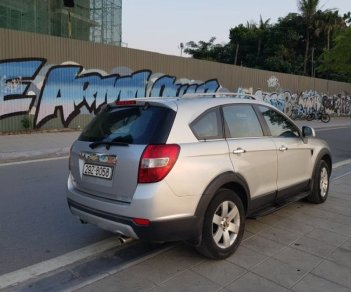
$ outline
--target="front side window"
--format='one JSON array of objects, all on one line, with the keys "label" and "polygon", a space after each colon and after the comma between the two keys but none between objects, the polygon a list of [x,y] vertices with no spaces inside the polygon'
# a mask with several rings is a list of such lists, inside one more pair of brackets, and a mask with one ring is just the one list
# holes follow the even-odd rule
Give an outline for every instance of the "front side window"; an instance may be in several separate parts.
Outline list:
[{"label": "front side window", "polygon": [[299,132],[297,127],[282,115],[276,111],[267,107],[261,106],[259,108],[268,126],[272,136],[275,137],[299,137]]},{"label": "front side window", "polygon": [[229,132],[229,138],[254,137],[263,137],[263,132],[261,126],[256,114],[251,105],[232,105],[223,107],[224,119],[228,128]]},{"label": "front side window", "polygon": [[223,138],[221,122],[219,109],[217,108],[206,112],[203,114],[193,122],[192,122],[190,126],[195,136],[200,140],[205,140],[218,139]]}]

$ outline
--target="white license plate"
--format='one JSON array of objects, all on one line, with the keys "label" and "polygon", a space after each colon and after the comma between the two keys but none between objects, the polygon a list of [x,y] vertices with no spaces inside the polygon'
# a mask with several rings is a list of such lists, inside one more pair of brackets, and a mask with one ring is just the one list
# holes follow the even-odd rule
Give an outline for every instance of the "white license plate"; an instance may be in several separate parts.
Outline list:
[{"label": "white license plate", "polygon": [[110,179],[112,178],[113,168],[111,167],[102,166],[85,163],[83,169],[83,174],[85,175],[97,177],[106,179]]}]

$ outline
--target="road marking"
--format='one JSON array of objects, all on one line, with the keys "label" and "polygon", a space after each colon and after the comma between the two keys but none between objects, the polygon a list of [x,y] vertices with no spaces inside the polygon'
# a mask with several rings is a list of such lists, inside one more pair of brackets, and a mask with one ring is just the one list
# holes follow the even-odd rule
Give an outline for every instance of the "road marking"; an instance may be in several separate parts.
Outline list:
[{"label": "road marking", "polygon": [[351,126],[349,126],[345,125],[347,126],[343,126],[327,127],[315,128],[315,131],[325,131],[334,130],[341,129],[350,128]]},{"label": "road marking", "polygon": [[53,271],[81,260],[91,256],[96,255],[103,252],[121,245],[121,243],[117,236],[112,237],[107,239],[96,243],[86,247],[76,250],[55,258],[27,267],[0,276],[0,290],[26,281],[39,276],[40,275]]},{"label": "road marking", "polygon": [[351,159],[346,159],[348,160],[341,161],[333,164],[332,168],[335,169],[339,167],[344,166],[350,164],[351,164]]},{"label": "road marking", "polygon": [[107,277],[115,274],[119,272],[123,271],[140,263],[144,262],[149,259],[155,257],[172,249],[178,246],[177,243],[173,243],[173,244],[165,248],[162,248],[151,253],[145,256],[143,256],[137,259],[127,263],[120,267],[112,269],[107,272],[88,279],[89,280],[80,283],[74,286],[67,289],[63,290],[63,292],[69,292],[78,290],[83,288]]},{"label": "road marking", "polygon": [[46,158],[36,159],[32,160],[28,160],[12,162],[4,163],[0,163],[0,167],[9,166],[24,164],[34,163],[39,162],[51,161],[56,160],[66,159],[70,157],[68,156],[60,156],[62,157]]},{"label": "road marking", "polygon": [[339,176],[334,178],[331,180],[332,182],[345,177],[351,174],[351,171],[350,171],[348,172],[347,172]]}]

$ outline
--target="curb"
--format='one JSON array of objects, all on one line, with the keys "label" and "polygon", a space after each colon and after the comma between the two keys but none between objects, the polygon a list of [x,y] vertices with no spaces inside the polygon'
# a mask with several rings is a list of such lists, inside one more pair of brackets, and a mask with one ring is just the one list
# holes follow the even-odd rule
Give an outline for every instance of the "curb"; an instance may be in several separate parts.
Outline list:
[{"label": "curb", "polygon": [[37,150],[18,152],[13,152],[1,153],[0,151],[0,164],[14,162],[23,161],[34,160],[44,158],[52,158],[57,157],[68,156],[69,155],[70,147],[65,147],[61,148],[55,148],[47,150]]}]

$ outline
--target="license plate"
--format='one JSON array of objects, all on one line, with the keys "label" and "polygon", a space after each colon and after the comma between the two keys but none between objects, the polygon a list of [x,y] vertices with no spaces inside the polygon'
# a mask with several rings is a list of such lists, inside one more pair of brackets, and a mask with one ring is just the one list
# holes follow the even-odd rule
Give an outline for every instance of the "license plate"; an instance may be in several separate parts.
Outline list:
[{"label": "license plate", "polygon": [[111,167],[95,165],[86,163],[83,168],[83,174],[85,175],[97,177],[106,179],[110,179],[112,178],[113,168]]}]

